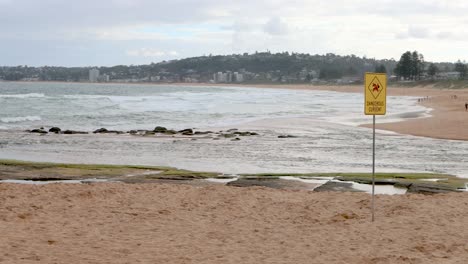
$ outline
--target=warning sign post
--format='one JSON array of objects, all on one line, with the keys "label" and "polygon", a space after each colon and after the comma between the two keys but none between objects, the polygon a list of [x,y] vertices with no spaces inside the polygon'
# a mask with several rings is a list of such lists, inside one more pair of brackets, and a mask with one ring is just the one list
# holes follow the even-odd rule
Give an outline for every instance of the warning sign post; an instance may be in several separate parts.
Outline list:
[{"label": "warning sign post", "polygon": [[373,137],[372,172],[372,199],[371,204],[372,218],[372,222],[374,222],[374,218],[375,208],[374,204],[375,188],[375,125],[376,115],[386,115],[386,102],[387,80],[385,73],[366,73],[365,76],[364,88],[365,100],[364,105],[364,109],[365,115],[373,115]]},{"label": "warning sign post", "polygon": [[364,105],[366,115],[386,115],[386,99],[387,81],[386,74],[372,73],[366,73],[365,78],[365,107]]}]

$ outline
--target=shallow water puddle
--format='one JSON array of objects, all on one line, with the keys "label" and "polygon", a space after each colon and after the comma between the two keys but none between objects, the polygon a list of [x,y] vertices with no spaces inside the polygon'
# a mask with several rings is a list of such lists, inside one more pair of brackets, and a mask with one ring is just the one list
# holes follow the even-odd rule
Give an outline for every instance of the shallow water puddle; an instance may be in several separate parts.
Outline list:
[{"label": "shallow water puddle", "polygon": [[[406,188],[399,188],[395,187],[392,185],[375,185],[375,194],[384,194],[391,195],[400,194],[404,194],[408,191],[407,190]],[[363,191],[367,193],[372,193],[372,185],[366,184],[355,183],[353,182],[351,187],[357,190]]]},{"label": "shallow water puddle", "polygon": [[[320,184],[319,186],[328,182],[331,181],[338,182],[342,182],[340,181],[333,180],[333,177],[315,177],[312,179],[305,179],[297,177],[288,176],[284,176],[279,179],[300,181],[306,183],[316,184]],[[392,185],[375,185],[375,194],[386,194],[390,195],[401,194],[405,194],[407,190],[406,188],[397,188]],[[367,193],[372,193],[372,185],[366,184],[362,184],[353,182],[349,182],[352,183],[352,188],[356,190],[363,191]],[[318,187],[316,185],[312,190]]]},{"label": "shallow water puddle", "polygon": [[228,183],[234,181],[235,181],[239,178],[238,177],[234,177],[232,178],[207,178],[206,181],[217,183]]}]

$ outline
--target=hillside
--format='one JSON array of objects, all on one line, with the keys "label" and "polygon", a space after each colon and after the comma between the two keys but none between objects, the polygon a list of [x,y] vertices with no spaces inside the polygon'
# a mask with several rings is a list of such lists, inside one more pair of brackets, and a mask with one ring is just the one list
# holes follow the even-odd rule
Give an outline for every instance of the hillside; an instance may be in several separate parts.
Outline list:
[{"label": "hillside", "polygon": [[[364,72],[375,71],[384,71],[391,75],[398,63],[394,59],[386,60],[378,60],[370,58],[362,58],[354,55],[342,56],[330,53],[323,55],[316,55],[285,52],[281,53],[259,52],[252,54],[239,54],[195,57],[149,64],[150,65],[119,65],[111,67],[74,67],[70,68],[45,66],[41,67],[18,66],[12,67],[0,67],[0,79],[12,81],[20,80],[33,81],[90,81],[89,71],[94,68],[98,69],[100,76],[105,76],[97,81],[138,82],[207,82],[230,83],[295,83],[326,82],[351,83],[360,81]],[[441,71],[451,71],[454,65],[450,63],[439,63],[438,66]]]}]

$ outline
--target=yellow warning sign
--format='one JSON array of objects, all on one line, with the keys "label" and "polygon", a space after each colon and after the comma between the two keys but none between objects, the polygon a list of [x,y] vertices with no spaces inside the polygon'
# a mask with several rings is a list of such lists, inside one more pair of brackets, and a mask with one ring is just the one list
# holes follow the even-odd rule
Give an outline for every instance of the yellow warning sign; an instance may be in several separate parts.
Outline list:
[{"label": "yellow warning sign", "polygon": [[386,101],[387,79],[385,73],[366,73],[365,76],[365,83],[364,81],[365,87],[365,103],[364,107],[366,115],[386,115]]}]

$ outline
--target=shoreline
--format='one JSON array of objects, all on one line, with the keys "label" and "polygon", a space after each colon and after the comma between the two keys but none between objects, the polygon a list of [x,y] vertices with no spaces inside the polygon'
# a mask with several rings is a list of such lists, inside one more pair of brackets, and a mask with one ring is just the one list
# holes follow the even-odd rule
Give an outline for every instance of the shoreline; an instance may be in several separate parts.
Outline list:
[{"label": "shoreline", "polygon": [[[461,140],[468,141],[468,111],[465,110],[464,104],[468,102],[468,89],[440,89],[429,86],[422,87],[418,86],[412,87],[390,86],[388,89],[388,96],[412,96],[421,98],[420,105],[431,109],[429,117],[416,118],[390,123],[380,123],[376,124],[376,129],[390,131],[401,134],[433,138],[436,139]],[[261,88],[294,90],[327,91],[346,93],[362,93],[362,85],[322,85],[300,84],[227,84],[205,83],[130,83],[110,82],[108,83],[91,83],[101,85],[115,85],[119,84],[126,85],[167,86],[206,87],[226,87],[249,88]],[[53,82],[41,81],[39,83],[52,83],[81,84],[72,82]],[[365,124],[360,127],[372,128],[372,124]],[[23,81],[23,83],[38,83],[33,82]]]}]

